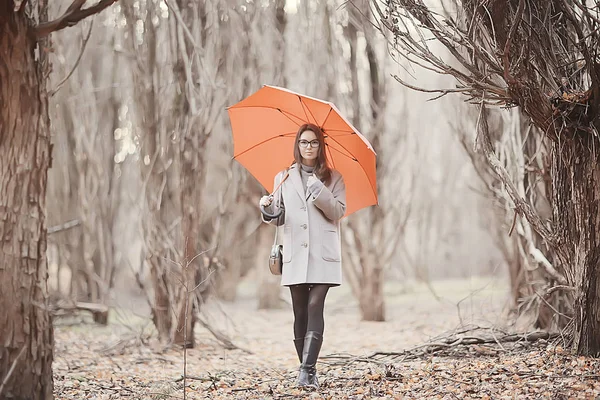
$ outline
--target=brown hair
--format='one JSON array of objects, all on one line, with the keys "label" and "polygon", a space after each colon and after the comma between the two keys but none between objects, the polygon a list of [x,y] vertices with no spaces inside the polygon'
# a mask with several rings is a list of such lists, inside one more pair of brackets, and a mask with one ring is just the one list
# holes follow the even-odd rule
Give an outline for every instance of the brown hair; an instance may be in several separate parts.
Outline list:
[{"label": "brown hair", "polygon": [[318,154],[314,171],[315,175],[324,182],[328,182],[331,177],[331,169],[328,164],[325,146],[325,136],[321,128],[314,124],[307,123],[299,127],[296,135],[294,147],[294,158],[299,167],[302,162],[302,157],[299,148],[299,143],[302,133],[308,130],[314,132],[319,142]]}]

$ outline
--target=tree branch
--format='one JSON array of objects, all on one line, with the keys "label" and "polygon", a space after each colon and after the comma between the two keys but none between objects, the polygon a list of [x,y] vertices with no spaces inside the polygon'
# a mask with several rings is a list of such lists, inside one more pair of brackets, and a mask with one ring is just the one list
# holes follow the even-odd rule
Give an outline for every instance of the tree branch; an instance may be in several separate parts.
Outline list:
[{"label": "tree branch", "polygon": [[480,115],[477,125],[478,135],[481,139],[482,149],[491,167],[503,183],[509,195],[515,206],[516,211],[524,215],[526,219],[543,238],[545,240],[554,247],[558,247],[556,241],[555,235],[547,228],[528,202],[520,196],[519,192],[512,182],[508,173],[501,164],[496,155],[489,135],[486,111],[485,106],[482,101]]},{"label": "tree branch", "polygon": [[26,6],[28,2],[28,0],[22,0],[22,1],[19,7],[19,12],[23,12],[24,11]]},{"label": "tree branch", "polygon": [[95,5],[85,9],[81,9],[87,0],[74,0],[72,3],[62,16],[52,21],[40,24],[33,28],[34,35],[38,39],[45,37],[56,31],[76,25],[80,21],[92,15],[99,13],[117,1],[118,0],[101,0]]},{"label": "tree branch", "polygon": [[79,64],[82,58],[84,52],[87,46],[87,44],[91,36],[92,31],[93,27],[93,19],[89,28],[89,29],[85,38],[84,39],[80,53],[76,61],[71,70],[67,75],[56,87],[56,88],[49,93],[49,97],[53,97],[60,89],[64,84],[71,76],[74,72]]},{"label": "tree branch", "polygon": [[510,66],[509,55],[510,47],[516,31],[521,21],[523,12],[525,7],[524,0],[520,0],[519,3],[518,8],[516,12],[515,21],[511,28],[509,32],[508,37],[503,50],[504,77],[504,78],[509,86],[515,83],[515,80],[510,73]]}]

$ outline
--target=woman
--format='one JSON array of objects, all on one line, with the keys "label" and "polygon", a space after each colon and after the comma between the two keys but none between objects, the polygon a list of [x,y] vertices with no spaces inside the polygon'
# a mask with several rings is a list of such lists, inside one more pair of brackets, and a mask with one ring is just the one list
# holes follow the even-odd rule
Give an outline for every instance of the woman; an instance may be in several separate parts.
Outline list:
[{"label": "woman", "polygon": [[263,215],[263,221],[284,226],[282,285],[290,287],[294,316],[294,343],[301,364],[298,379],[298,386],[318,388],[318,382],[316,374],[316,363],[321,346],[324,328],[323,314],[325,298],[330,287],[338,286],[342,283],[340,221],[346,210],[344,181],[340,173],[330,168],[327,161],[324,134],[318,126],[311,124],[305,124],[298,129],[295,140],[294,149],[295,163],[288,169],[276,174],[274,185],[275,189],[284,180],[275,196],[262,196],[260,203],[270,215],[277,214],[280,209],[284,212],[274,221]]}]

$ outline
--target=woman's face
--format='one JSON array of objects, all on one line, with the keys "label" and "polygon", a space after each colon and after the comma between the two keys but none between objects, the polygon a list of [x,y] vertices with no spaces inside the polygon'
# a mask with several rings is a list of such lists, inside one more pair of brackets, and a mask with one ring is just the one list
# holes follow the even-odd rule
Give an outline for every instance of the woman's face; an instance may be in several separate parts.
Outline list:
[{"label": "woman's face", "polygon": [[305,130],[301,135],[298,143],[300,152],[302,158],[310,163],[312,163],[317,159],[319,150],[319,142],[315,133],[311,130]]}]

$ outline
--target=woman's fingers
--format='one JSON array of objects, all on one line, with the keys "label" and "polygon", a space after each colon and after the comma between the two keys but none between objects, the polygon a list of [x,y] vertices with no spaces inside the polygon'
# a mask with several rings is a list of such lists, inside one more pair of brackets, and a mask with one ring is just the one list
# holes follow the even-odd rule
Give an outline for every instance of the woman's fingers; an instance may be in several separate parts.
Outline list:
[{"label": "woman's fingers", "polygon": [[259,204],[264,207],[271,205],[273,198],[272,196],[268,196],[266,195],[261,197]]}]

